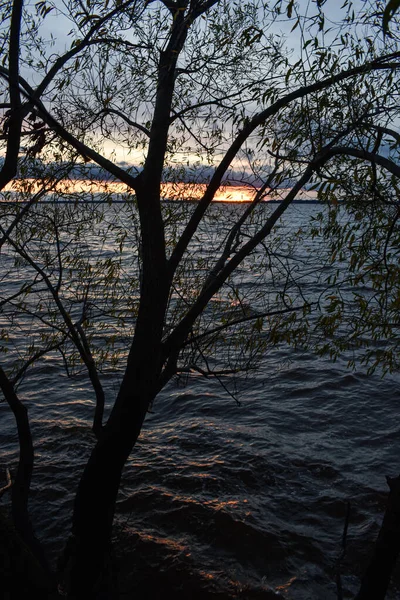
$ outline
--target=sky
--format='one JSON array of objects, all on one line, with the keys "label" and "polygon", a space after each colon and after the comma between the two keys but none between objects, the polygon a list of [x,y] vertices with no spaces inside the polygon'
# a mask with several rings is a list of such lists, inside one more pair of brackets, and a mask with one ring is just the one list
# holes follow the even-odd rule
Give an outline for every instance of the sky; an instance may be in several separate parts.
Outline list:
[{"label": "sky", "polygon": [[[50,39],[51,37],[56,41],[52,52],[63,52],[70,47],[71,38],[67,36],[70,29],[70,25],[66,19],[54,13],[50,13],[45,22],[46,26],[43,29],[42,34],[44,38]],[[119,163],[133,164],[138,165],[143,161],[144,155],[142,151],[129,151],[111,140],[103,138],[104,154],[109,157],[113,156],[113,160]],[[300,36],[300,27],[290,32],[296,19],[294,14],[293,18],[289,21],[284,17],[275,24],[275,28],[277,32],[281,32],[288,37],[289,44],[294,50],[294,61],[298,54],[301,43]],[[336,0],[327,0],[324,6],[324,10],[327,16],[327,20],[331,19],[333,22],[341,13],[340,7],[343,3]],[[315,3],[310,0],[299,0],[300,11],[309,10],[315,13]],[[362,0],[356,0],[353,4],[357,7],[363,6],[366,3]],[[29,81],[33,74],[26,72],[26,76]],[[61,0],[56,0],[56,5],[62,6]],[[178,152],[177,157],[177,161],[181,160]],[[194,157],[185,157],[194,160]]]}]

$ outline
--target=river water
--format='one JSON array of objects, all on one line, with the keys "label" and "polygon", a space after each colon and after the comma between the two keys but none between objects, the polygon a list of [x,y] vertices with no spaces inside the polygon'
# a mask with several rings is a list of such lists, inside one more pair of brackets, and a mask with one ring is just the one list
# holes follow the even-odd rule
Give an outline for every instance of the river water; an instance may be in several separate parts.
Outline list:
[{"label": "river water", "polygon": [[[340,568],[345,598],[352,597],[383,515],[387,490],[385,475],[396,476],[400,470],[398,402],[399,375],[368,375],[361,367],[349,372],[346,356],[332,363],[311,353],[281,345],[268,351],[258,371],[249,378],[237,376],[238,404],[217,382],[195,374],[172,381],[159,395],[125,470],[118,501],[115,535],[120,567],[125,574],[123,588],[125,598],[210,598],[265,598],[280,597],[297,600],[336,599],[336,573]],[[30,503],[37,532],[54,558],[61,549],[67,535],[75,485],[94,441],[90,431],[93,402],[91,390],[83,376],[67,377],[59,361],[44,360],[31,369],[18,390],[30,413],[36,450],[36,462]],[[17,458],[15,426],[5,402],[0,404],[2,467],[15,467]],[[306,223],[317,208],[313,205],[298,205],[292,209],[290,224]],[[350,510],[346,557],[338,564],[348,501]],[[117,388],[117,378],[107,371],[103,378],[108,398],[112,398]],[[396,571],[388,599],[400,598],[400,571]]]}]

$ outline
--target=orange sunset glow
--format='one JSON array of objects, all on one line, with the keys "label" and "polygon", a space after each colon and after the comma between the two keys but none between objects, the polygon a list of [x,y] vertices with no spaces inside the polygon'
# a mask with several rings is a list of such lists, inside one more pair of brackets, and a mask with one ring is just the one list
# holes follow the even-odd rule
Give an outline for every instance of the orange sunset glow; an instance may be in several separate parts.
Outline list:
[{"label": "orange sunset glow", "polygon": [[[80,194],[86,194],[90,196],[96,194],[128,195],[134,192],[125,184],[120,182],[112,181],[81,179],[64,179],[52,182],[47,181],[33,179],[13,180],[5,187],[5,192],[11,192],[17,195],[16,200],[27,200],[27,196],[37,193],[47,187],[47,194],[56,194],[66,196]],[[207,183],[174,183],[168,182],[161,184],[161,194],[163,199],[172,200],[200,200],[207,188]],[[215,202],[232,202],[236,203],[252,201],[257,191],[255,187],[248,185],[222,185],[217,191],[214,197]],[[288,190],[281,189],[264,196],[264,201],[283,199]],[[310,199],[316,197],[315,193],[304,191],[299,194],[298,199]],[[7,200],[7,197],[0,197],[0,201]]]},{"label": "orange sunset glow", "polygon": [[[61,180],[51,183],[33,179],[26,179],[22,180],[14,180],[6,186],[5,192],[13,192],[20,195],[22,200],[24,195],[37,193],[46,185],[49,195],[53,193],[66,195],[83,194],[128,194],[131,190],[126,184],[119,182],[112,182],[97,180]],[[163,183],[161,186],[161,193],[163,198],[173,200],[199,200],[203,195],[207,186],[203,183],[189,184],[191,183]],[[214,197],[214,201],[242,202],[248,202],[252,200],[257,190],[253,187],[243,185],[237,186],[224,185],[220,187],[217,191]]]},{"label": "orange sunset glow", "polygon": [[[37,193],[46,185],[49,195],[53,193],[67,195],[82,194],[128,194],[132,191],[126,184],[119,182],[113,182],[97,180],[60,180],[56,182],[44,182],[40,180],[30,179],[14,180],[6,186],[5,191],[20,194],[22,200],[24,195]],[[161,186],[161,193],[163,198],[173,200],[200,200],[206,189],[206,184],[174,183],[163,183]],[[248,202],[252,200],[256,191],[253,187],[247,186],[229,186],[225,185],[220,187],[216,193],[214,199],[216,201],[243,202]]]}]

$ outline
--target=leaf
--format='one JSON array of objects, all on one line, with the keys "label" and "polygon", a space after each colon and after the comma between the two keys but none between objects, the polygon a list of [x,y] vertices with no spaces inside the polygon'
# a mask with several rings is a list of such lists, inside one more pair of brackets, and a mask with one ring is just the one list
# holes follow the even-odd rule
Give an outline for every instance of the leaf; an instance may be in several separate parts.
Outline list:
[{"label": "leaf", "polygon": [[294,0],[290,0],[287,7],[287,16],[289,19],[291,18],[294,5]]},{"label": "leaf", "polygon": [[292,28],[291,31],[292,32],[297,28],[300,22],[300,19],[298,18]]},{"label": "leaf", "polygon": [[263,327],[263,319],[262,317],[258,317],[254,324],[254,327],[257,332],[261,332]]}]

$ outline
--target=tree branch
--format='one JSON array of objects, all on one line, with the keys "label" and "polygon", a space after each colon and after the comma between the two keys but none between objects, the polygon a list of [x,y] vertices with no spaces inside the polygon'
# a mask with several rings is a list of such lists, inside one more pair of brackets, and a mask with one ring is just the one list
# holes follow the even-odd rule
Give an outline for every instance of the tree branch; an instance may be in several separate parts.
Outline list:
[{"label": "tree branch", "polygon": [[68,312],[65,308],[60,298],[57,290],[51,282],[49,277],[39,265],[21,248],[8,236],[6,236],[7,241],[24,260],[41,276],[55,303],[66,326],[70,336],[73,341],[86,368],[96,397],[96,408],[93,426],[93,430],[96,435],[99,435],[101,431],[105,397],[96,366],[80,324],[74,324]]},{"label": "tree branch", "polygon": [[308,303],[301,306],[289,307],[279,310],[262,312],[254,314],[230,321],[203,333],[189,338],[182,344],[182,348],[186,347],[186,346],[215,334],[219,333],[233,326],[242,324],[243,323],[256,320],[261,318],[270,317],[296,312],[303,310],[307,307],[311,307],[313,304]]},{"label": "tree branch", "polygon": [[197,205],[194,212],[177,243],[168,261],[169,275],[171,279],[206,210],[212,201],[216,192],[221,184],[222,178],[241,147],[255,129],[264,124],[266,120],[294,101],[310,94],[323,90],[352,77],[376,70],[387,69],[392,70],[400,65],[400,63],[389,63],[384,61],[400,57],[400,52],[396,52],[361,66],[351,68],[309,85],[302,86],[281,98],[249,120],[249,121],[238,134],[216,169],[204,195]]},{"label": "tree branch", "polygon": [[400,166],[390,159],[376,153],[362,149],[355,148],[343,146],[342,147],[338,146],[339,147],[333,148],[329,151],[330,157],[337,155],[346,155],[361,159],[378,165],[382,167],[394,175],[400,178]]},{"label": "tree branch", "polygon": [[382,156],[349,147],[333,147],[329,145],[310,163],[301,177],[259,231],[245,244],[239,250],[209,284],[207,288],[203,289],[195,302],[181,321],[166,339],[164,344],[166,357],[169,352],[185,343],[188,334],[197,318],[213,296],[237,267],[256,247],[263,240],[267,237],[280,217],[295,198],[298,193],[310,179],[314,172],[318,170],[335,155],[349,155],[378,163],[399,178],[400,176],[400,166]]},{"label": "tree branch", "polygon": [[32,365],[43,356],[54,350],[58,350],[68,336],[64,333],[64,338],[60,341],[45,348],[43,348],[30,357],[14,376],[12,381],[12,385],[16,386],[18,382],[23,376],[30,366]]},{"label": "tree branch", "polygon": [[224,266],[232,253],[232,245],[242,226],[258,205],[262,200],[264,193],[270,186],[276,173],[278,167],[277,164],[273,170],[269,175],[266,181],[263,185],[257,192],[253,200],[243,213],[240,219],[233,226],[229,234],[223,251],[220,257],[217,261],[214,268],[211,271],[203,286],[204,290],[207,287],[211,280],[215,278]]},{"label": "tree branch", "polygon": [[400,134],[392,129],[390,128],[372,124],[368,127],[370,127],[375,130],[382,134],[385,134],[394,138],[399,145],[400,143]]},{"label": "tree branch", "polygon": [[39,200],[53,189],[57,184],[55,180],[49,187],[45,187],[31,197],[31,198],[23,207],[18,213],[0,239],[0,251],[5,241],[8,240],[12,232],[15,228],[18,225],[34,204],[40,201]]},{"label": "tree branch", "polygon": [[40,84],[37,87],[34,92],[34,98],[39,99],[52,80],[63,66],[72,58],[82,51],[86,47],[95,43],[98,43],[99,40],[91,40],[92,36],[104,26],[106,22],[122,11],[136,1],[134,0],[129,0],[121,4],[118,4],[112,11],[97,21],[91,28],[82,41],[62,56],[57,59]]},{"label": "tree branch", "polygon": [[37,539],[34,533],[28,509],[28,501],[34,462],[34,453],[33,444],[27,409],[18,397],[10,380],[3,369],[0,364],[0,387],[7,402],[14,415],[17,427],[19,446],[19,461],[14,483],[11,488],[12,508],[12,514],[14,525],[21,538],[28,546],[40,562],[47,572],[49,570],[42,546]]},{"label": "tree branch", "polygon": [[206,0],[208,1],[194,3],[193,9],[192,10],[189,14],[190,18],[190,23],[206,12],[211,8],[217,4],[218,4],[219,0]]},{"label": "tree branch", "polygon": [[21,112],[21,102],[19,84],[19,62],[20,40],[20,34],[23,4],[23,0],[14,0],[12,8],[8,61],[9,69],[9,75],[8,79],[9,87],[10,104],[11,106],[6,124],[8,136],[7,141],[6,156],[0,172],[0,189],[3,189],[8,182],[14,177],[17,171],[21,130],[23,116]]},{"label": "tree branch", "polygon": [[245,244],[241,248],[231,259],[208,286],[203,290],[187,313],[167,338],[164,345],[166,357],[175,348],[185,343],[188,333],[192,327],[194,322],[204,309],[214,294],[218,291],[229,276],[238,266],[252,251],[270,232],[280,217],[295,198],[297,194],[311,178],[315,170],[322,165],[323,160],[319,159],[309,165],[304,174],[277,207],[262,228]]},{"label": "tree branch", "polygon": [[122,119],[129,125],[136,128],[141,131],[148,137],[150,136],[150,132],[147,128],[140,124],[134,121],[133,121],[128,117],[118,110],[113,108],[105,108],[98,112],[96,116],[100,116],[102,114],[114,114]]},{"label": "tree branch", "polygon": [[39,115],[44,122],[57,134],[76,150],[85,160],[90,159],[102,167],[117,179],[124,183],[132,189],[137,190],[138,178],[131,175],[123,169],[106,158],[79,140],[69,132],[49,114],[42,103],[34,101],[35,106]]}]

